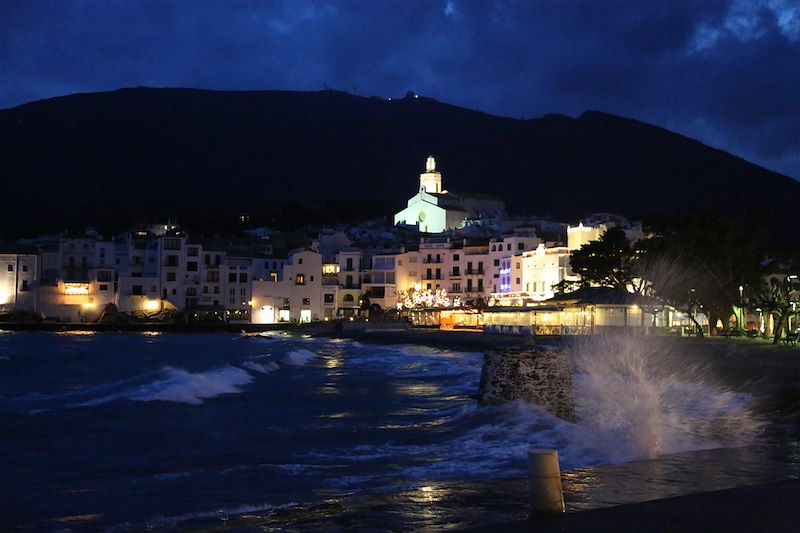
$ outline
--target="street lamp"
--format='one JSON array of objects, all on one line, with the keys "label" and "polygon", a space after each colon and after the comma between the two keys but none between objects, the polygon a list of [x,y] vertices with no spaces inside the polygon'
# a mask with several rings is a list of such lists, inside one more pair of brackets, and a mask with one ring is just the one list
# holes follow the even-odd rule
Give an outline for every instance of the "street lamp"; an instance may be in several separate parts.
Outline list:
[{"label": "street lamp", "polygon": [[739,314],[739,325],[738,323],[739,330],[739,334],[742,334],[744,331],[744,310],[743,291],[744,287],[740,284],[739,289],[740,300],[739,301],[740,305]]}]

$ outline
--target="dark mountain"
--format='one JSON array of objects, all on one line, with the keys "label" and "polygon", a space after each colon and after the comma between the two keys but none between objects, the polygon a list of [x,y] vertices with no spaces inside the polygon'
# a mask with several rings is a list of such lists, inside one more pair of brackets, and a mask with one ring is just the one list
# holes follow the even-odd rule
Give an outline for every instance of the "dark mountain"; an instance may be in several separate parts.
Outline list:
[{"label": "dark mountain", "polygon": [[232,220],[241,212],[261,213],[292,202],[332,209],[339,216],[396,212],[415,191],[427,154],[435,154],[447,189],[493,194],[506,200],[511,212],[547,215],[570,221],[597,211],[619,212],[633,218],[678,218],[700,212],[750,218],[774,232],[793,224],[800,201],[800,183],[683,136],[641,122],[589,110],[576,119],[554,114],[530,121],[502,118],[413,96],[392,100],[359,97],[339,92],[219,92],[202,90],[137,88],[48,99],[0,111],[0,170],[6,206],[2,235],[13,236],[88,224],[109,228],[122,227],[138,219],[174,217],[183,222],[212,224]]}]

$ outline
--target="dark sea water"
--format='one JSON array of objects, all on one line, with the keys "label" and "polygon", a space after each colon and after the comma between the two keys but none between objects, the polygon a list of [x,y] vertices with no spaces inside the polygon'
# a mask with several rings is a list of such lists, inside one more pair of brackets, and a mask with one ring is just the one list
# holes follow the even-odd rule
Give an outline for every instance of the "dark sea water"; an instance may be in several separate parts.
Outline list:
[{"label": "dark sea water", "polygon": [[[475,402],[484,354],[411,345],[363,345],[353,341],[286,336],[241,336],[226,334],[54,333],[0,333],[0,530],[130,531],[193,528],[192,524],[244,515],[253,521],[263,517],[267,528],[398,528],[406,519],[409,529],[478,523],[495,509],[512,518],[520,508],[506,507],[499,486],[520,492],[511,479],[524,476],[526,451],[530,448],[558,448],[575,509],[617,503],[648,489],[657,497],[797,475],[798,452],[782,434],[765,430],[765,422],[749,412],[750,395],[694,383],[623,383],[609,376],[576,378],[587,421],[565,422],[524,401],[480,409]],[[667,416],[645,400],[652,395],[669,405]],[[643,424],[623,425],[620,420],[660,420],[639,433]],[[660,462],[661,478],[654,474],[652,463],[639,460],[668,457]],[[474,521],[463,521],[467,508],[473,509]],[[372,514],[367,523],[359,522],[358,514]],[[330,517],[349,515],[349,519],[337,523]],[[740,465],[737,475],[729,475],[732,464]],[[640,406],[624,412],[627,402]],[[596,492],[608,484],[612,491]]]}]

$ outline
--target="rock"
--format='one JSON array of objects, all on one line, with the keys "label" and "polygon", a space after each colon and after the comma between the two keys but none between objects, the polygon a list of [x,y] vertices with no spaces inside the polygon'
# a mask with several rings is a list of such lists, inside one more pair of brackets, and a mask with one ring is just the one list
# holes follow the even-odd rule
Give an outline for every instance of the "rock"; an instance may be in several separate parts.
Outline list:
[{"label": "rock", "polygon": [[563,349],[558,350],[532,346],[496,351],[485,353],[478,398],[479,405],[495,405],[520,399],[537,404],[558,417],[567,420],[574,420],[574,404],[571,379],[573,366],[569,352]]}]

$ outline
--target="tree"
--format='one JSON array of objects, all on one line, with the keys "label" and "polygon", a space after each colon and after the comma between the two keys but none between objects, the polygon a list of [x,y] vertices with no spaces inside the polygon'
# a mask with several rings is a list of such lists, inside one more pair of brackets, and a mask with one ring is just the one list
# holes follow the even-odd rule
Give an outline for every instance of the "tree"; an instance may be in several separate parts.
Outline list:
[{"label": "tree", "polygon": [[599,240],[584,245],[578,250],[573,251],[570,261],[573,272],[580,275],[582,285],[586,286],[591,284],[614,288],[621,291],[628,291],[636,282],[632,273],[632,265],[636,259],[636,251],[631,245],[622,229],[618,228],[610,228],[602,234]]},{"label": "tree", "polygon": [[752,307],[761,309],[774,317],[775,321],[773,344],[777,344],[783,335],[784,330],[789,334],[789,317],[797,313],[792,308],[792,293],[800,291],[800,281],[797,276],[779,275],[773,275],[759,284],[751,287],[748,293],[749,300]]},{"label": "tree", "polygon": [[[664,232],[648,251],[647,269],[662,270],[661,275],[650,275],[657,293],[674,301],[702,307],[712,327],[720,319],[727,321],[734,311],[742,307],[742,292],[752,285],[760,283],[762,272],[760,263],[763,254],[757,229],[740,221],[733,221],[710,215],[685,220]],[[739,328],[743,328],[744,324],[738,323]],[[660,260],[661,266],[654,267]],[[736,314],[737,322],[741,318]]]}]

